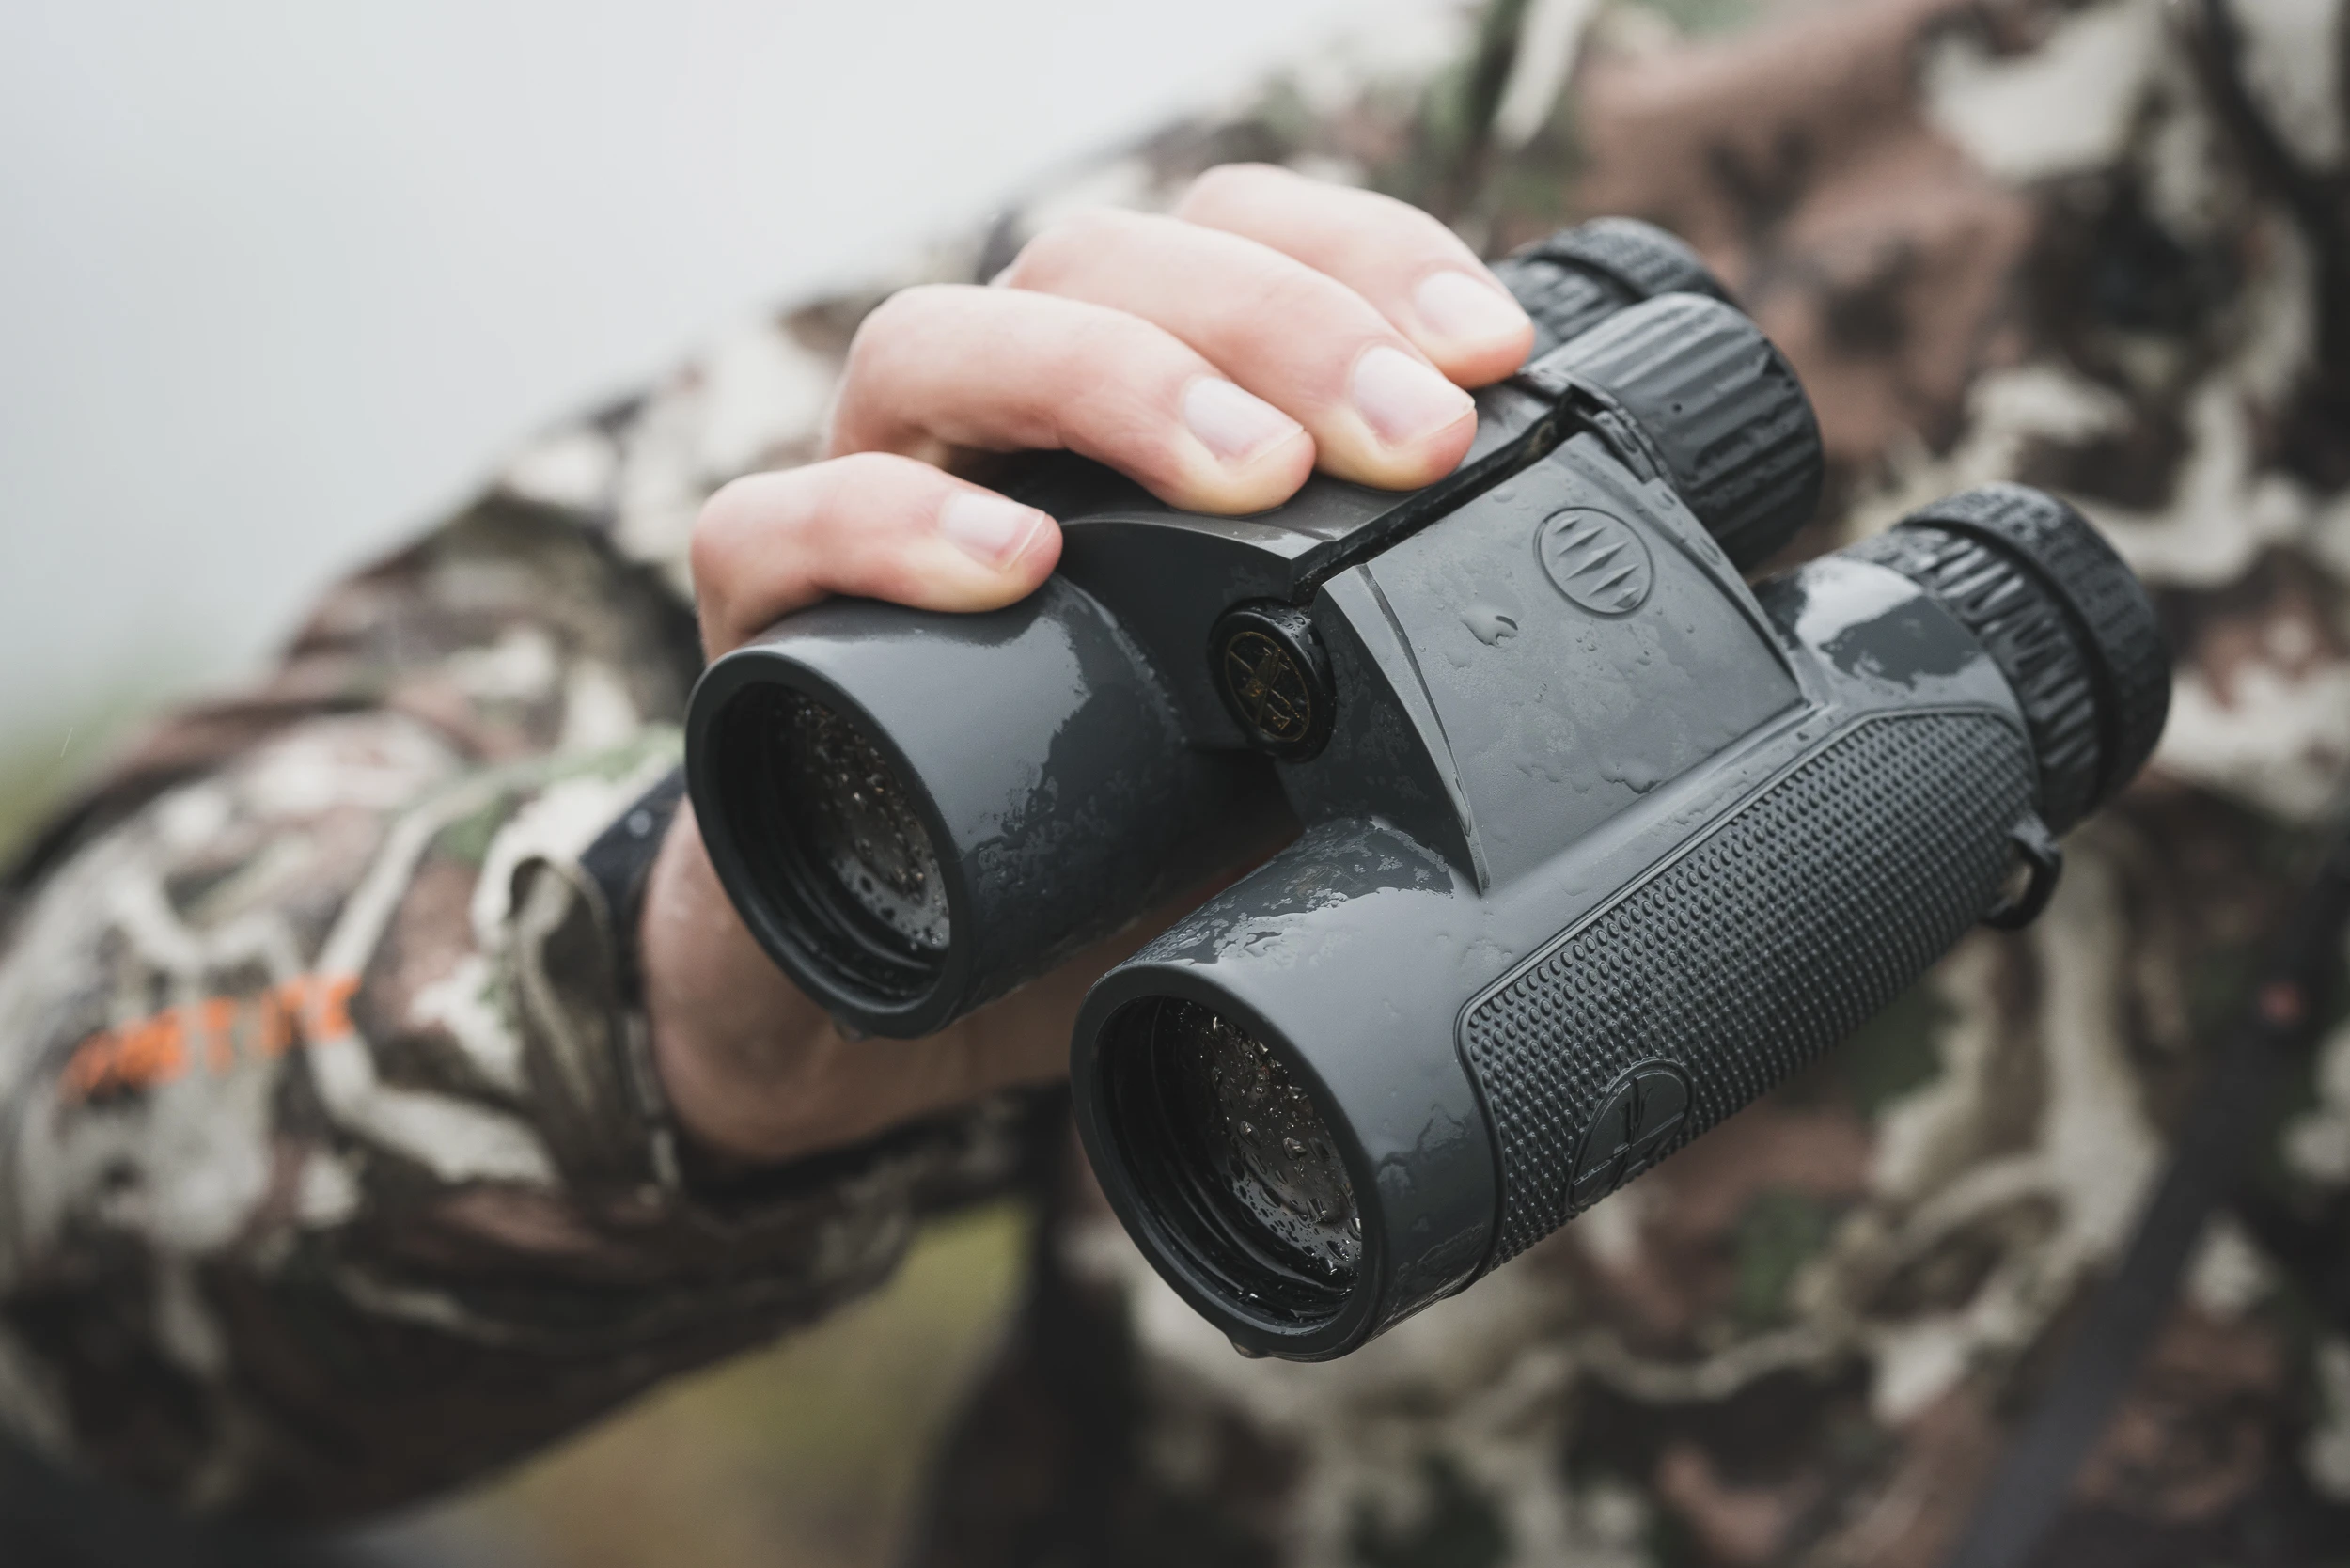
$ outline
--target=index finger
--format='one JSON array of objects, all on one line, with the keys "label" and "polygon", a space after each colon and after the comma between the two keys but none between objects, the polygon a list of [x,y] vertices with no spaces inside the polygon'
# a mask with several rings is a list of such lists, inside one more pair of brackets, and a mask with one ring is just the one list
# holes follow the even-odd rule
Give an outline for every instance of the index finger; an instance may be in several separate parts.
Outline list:
[{"label": "index finger", "polygon": [[1378,193],[1319,181],[1270,165],[1227,165],[1199,176],[1174,211],[1177,218],[1253,239],[1343,283],[1366,299],[1456,384],[1473,387],[1508,376],[1521,367],[1534,341],[1533,326],[1521,306],[1466,244],[1434,216]]}]

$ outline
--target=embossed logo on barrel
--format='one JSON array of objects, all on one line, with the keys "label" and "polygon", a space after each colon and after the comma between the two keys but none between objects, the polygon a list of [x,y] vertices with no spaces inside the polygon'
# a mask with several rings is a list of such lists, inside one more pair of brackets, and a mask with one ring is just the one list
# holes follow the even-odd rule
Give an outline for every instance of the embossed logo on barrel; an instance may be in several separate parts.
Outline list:
[{"label": "embossed logo on barrel", "polygon": [[1580,1211],[1608,1194],[1653,1163],[1666,1151],[1688,1116],[1690,1090],[1681,1067],[1665,1060],[1650,1060],[1625,1070],[1603,1097],[1576,1149],[1570,1192],[1570,1210]]}]

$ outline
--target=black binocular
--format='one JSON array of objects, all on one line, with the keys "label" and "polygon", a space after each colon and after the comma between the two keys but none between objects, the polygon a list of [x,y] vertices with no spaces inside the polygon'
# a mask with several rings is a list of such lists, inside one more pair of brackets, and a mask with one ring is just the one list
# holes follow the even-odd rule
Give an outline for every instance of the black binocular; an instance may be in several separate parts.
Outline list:
[{"label": "black binocular", "polygon": [[840,599],[794,614],[705,672],[688,713],[687,776],[708,851],[746,925],[795,981],[857,1031],[918,1036],[1019,985],[1168,896],[1246,864],[1286,803],[1304,832],[1101,979],[1082,1006],[1072,1048],[1075,1117],[1114,1210],[1166,1280],[1246,1353],[1328,1359],[1478,1278],[1787,1076],[1898,996],[1976,921],[2020,925],[2044,906],[2061,866],[2055,838],[2123,786],[2152,751],[2169,705],[2169,655],[2142,587],[2076,512],[2034,490],[1991,485],[1924,509],[1886,533],[1749,587],[1744,579],[1816,510],[1824,463],[1811,408],[1787,363],[1683,243],[1645,224],[1602,219],[1540,243],[1497,269],[1538,323],[1538,349],[1518,376],[1480,392],[1477,439],[1456,472],[1419,492],[1385,493],[1317,477],[1283,507],[1244,518],[1180,512],[1107,469],[1063,455],[1039,460],[1014,492],[1061,521],[1061,566],[1022,604],[966,617]]}]

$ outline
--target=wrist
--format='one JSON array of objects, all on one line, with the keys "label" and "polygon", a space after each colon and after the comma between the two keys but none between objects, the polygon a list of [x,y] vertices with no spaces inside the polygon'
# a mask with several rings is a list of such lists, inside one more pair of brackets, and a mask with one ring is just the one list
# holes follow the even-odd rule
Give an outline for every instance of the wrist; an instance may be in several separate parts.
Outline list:
[{"label": "wrist", "polygon": [[1008,1087],[1050,1081],[1065,1074],[1069,1026],[1087,986],[1103,966],[1141,941],[1144,932],[1132,931],[937,1034],[921,1039],[850,1038],[776,967],[744,927],[711,866],[688,802],[670,826],[647,885],[639,933],[645,1008],[654,1068],[680,1135],[728,1166],[770,1165],[853,1146],[904,1122],[945,1112]]},{"label": "wrist", "polygon": [[642,965],[642,995],[654,1067],[679,1131],[706,1152],[735,1162],[771,1163],[804,1152],[815,1129],[805,1124],[810,1110],[822,1110],[824,1063],[841,1043],[830,1020],[773,964],[737,917],[704,851],[690,802],[679,808],[651,868],[638,920],[637,945]]}]

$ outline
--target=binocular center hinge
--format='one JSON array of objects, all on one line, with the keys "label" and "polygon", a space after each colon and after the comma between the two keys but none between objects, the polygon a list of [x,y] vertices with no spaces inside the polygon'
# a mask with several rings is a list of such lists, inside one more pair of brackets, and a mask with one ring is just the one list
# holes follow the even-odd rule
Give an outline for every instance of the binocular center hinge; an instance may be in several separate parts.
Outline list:
[{"label": "binocular center hinge", "polygon": [[1229,713],[1255,746],[1282,760],[1303,761],[1318,754],[1327,742],[1335,717],[1335,690],[1326,655],[1307,611],[1277,601],[1261,601],[1235,606],[1219,619],[1211,634],[1209,655],[1214,683]]},{"label": "binocular center hinge", "polygon": [[1559,428],[1550,444],[1558,445],[1576,430],[1589,431],[1599,438],[1612,454],[1644,482],[1669,477],[1669,470],[1650,433],[1619,402],[1591,383],[1561,368],[1538,362],[1517,377],[1518,385],[1554,404],[1551,419]]},{"label": "binocular center hinge", "polygon": [[1645,483],[1668,477],[1666,465],[1648,436],[1636,424],[1620,411],[1595,400],[1587,407],[1574,409],[1583,427],[1594,432],[1624,466]]}]

